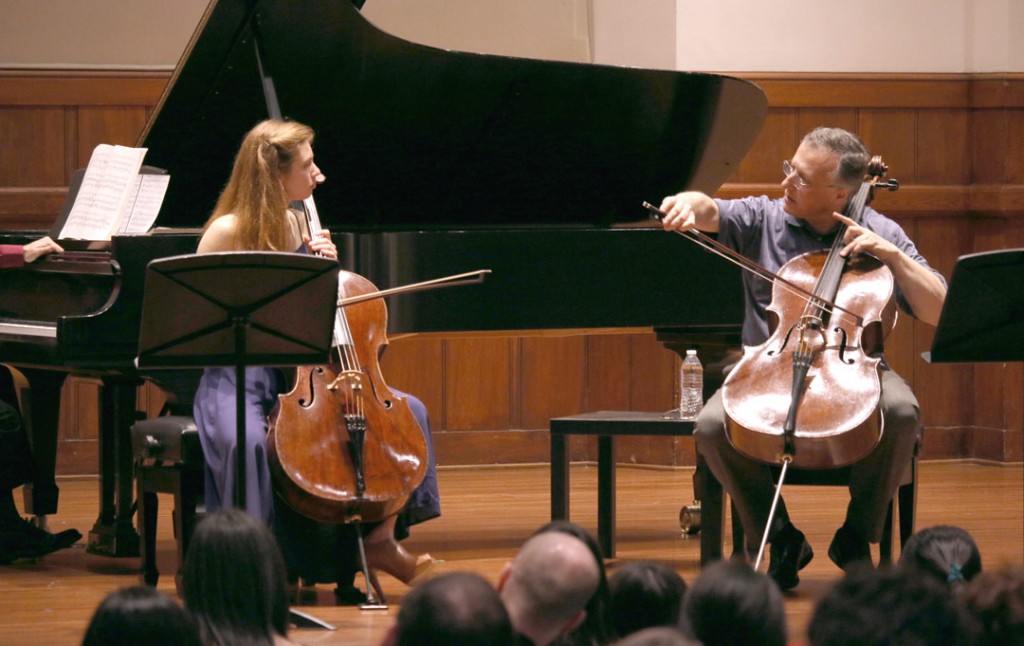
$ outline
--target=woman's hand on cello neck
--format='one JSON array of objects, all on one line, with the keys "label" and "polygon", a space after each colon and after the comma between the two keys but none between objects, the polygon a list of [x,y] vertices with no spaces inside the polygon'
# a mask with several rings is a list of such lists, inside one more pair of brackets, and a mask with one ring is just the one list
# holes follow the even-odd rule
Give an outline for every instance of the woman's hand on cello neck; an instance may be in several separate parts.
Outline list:
[{"label": "woman's hand on cello neck", "polygon": [[329,230],[324,229],[318,234],[312,237],[307,235],[303,237],[303,241],[311,253],[332,259],[337,260],[338,256],[337,249],[331,238]]}]

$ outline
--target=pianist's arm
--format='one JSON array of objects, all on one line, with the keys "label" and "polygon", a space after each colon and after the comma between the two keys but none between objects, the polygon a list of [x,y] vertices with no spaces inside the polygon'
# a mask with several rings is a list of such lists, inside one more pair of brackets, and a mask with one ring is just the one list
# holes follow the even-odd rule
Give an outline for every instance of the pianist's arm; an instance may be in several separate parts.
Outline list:
[{"label": "pianist's arm", "polygon": [[38,240],[31,242],[23,246],[17,245],[0,245],[0,268],[16,268],[32,262],[40,257],[49,253],[59,253],[65,250],[49,237],[44,237]]}]

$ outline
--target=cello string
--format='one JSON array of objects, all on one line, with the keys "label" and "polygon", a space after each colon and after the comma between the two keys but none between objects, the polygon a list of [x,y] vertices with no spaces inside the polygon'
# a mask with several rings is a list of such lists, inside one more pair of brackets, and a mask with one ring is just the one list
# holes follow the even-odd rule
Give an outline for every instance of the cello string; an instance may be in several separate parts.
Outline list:
[{"label": "cello string", "polygon": [[[333,348],[337,352],[339,364],[343,370],[347,369],[348,355],[346,349],[351,346],[350,341],[352,337],[344,311],[336,307],[334,328],[332,333],[333,337]],[[316,205],[311,195],[302,200],[303,209],[307,224],[307,229],[311,238],[322,234],[322,229]]]},{"label": "cello string", "polygon": [[[343,371],[358,370],[360,365],[354,343],[351,329],[344,309],[336,305],[334,336],[334,343],[338,349],[339,363]],[[323,230],[313,196],[311,195],[302,201],[307,222],[307,227],[311,237],[320,235]]]},{"label": "cello string", "polygon": [[[784,289],[804,300],[820,300],[827,304],[828,308],[821,307],[833,315],[842,317],[842,311],[853,318],[853,324],[859,327],[864,327],[863,318],[831,301],[826,301],[811,292],[773,272],[720,243],[697,229],[691,229],[686,231],[673,231],[676,233],[697,244],[706,250],[769,282],[777,283]],[[644,200],[643,205],[655,220],[661,222],[666,213]]]},{"label": "cello string", "polygon": [[696,229],[676,233],[699,245],[714,254],[765,280],[776,283],[783,289],[809,303],[821,303],[818,308],[835,316],[845,319],[852,319],[854,326],[863,327],[863,318],[851,311],[835,303],[820,297],[798,285],[759,265],[719,243]]}]

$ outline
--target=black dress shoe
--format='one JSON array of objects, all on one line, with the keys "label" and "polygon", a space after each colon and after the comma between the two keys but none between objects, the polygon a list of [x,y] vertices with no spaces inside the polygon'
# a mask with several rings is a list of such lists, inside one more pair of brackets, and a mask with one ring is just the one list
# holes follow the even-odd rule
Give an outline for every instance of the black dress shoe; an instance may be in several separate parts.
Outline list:
[{"label": "black dress shoe", "polygon": [[868,542],[854,529],[845,523],[837,531],[830,545],[828,552],[829,558],[841,569],[846,570],[855,563],[866,561],[871,565],[871,556]]},{"label": "black dress shoe", "polygon": [[343,585],[339,583],[334,592],[336,604],[340,606],[355,606],[363,604],[367,602],[367,595],[353,585]]},{"label": "black dress shoe", "polygon": [[777,584],[781,590],[788,590],[794,588],[799,582],[798,572],[806,566],[813,558],[813,552],[803,533],[789,523],[772,538],[768,574]]},{"label": "black dress shoe", "polygon": [[62,549],[69,547],[83,537],[77,530],[71,529],[54,534],[39,528],[27,520],[19,519],[15,525],[0,529],[0,564],[8,564],[16,560],[26,558],[38,558]]}]

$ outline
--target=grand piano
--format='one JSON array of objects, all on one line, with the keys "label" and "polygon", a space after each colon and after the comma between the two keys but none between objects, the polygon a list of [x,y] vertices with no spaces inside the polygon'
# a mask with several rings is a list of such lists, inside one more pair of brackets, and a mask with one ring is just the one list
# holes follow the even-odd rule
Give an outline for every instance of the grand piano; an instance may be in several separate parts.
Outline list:
[{"label": "grand piano", "polygon": [[[33,514],[54,513],[58,499],[53,475],[60,384],[68,373],[93,375],[103,379],[100,447],[101,513],[89,537],[89,550],[117,556],[138,554],[138,538],[132,526],[131,458],[126,429],[135,419],[135,389],[143,376],[135,368],[145,268],[151,259],[193,252],[202,226],[228,176],[238,143],[255,122],[278,113],[314,126],[317,162],[329,179],[316,193],[319,213],[339,247],[343,268],[362,274],[383,289],[485,267],[494,271],[482,285],[404,295],[389,302],[389,333],[403,333],[652,327],[670,348],[684,334],[736,340],[742,315],[738,273],[699,249],[646,224],[641,203],[687,187],[713,193],[743,157],[759,131],[768,106],[763,92],[751,83],[726,76],[542,61],[448,51],[411,43],[377,29],[360,14],[361,2],[306,0],[217,0],[211,2],[137,144],[149,148],[145,163],[170,172],[170,186],[155,229],[149,235],[114,237],[107,252],[50,258],[4,276],[0,289],[0,361],[23,369],[32,385],[28,414],[43,475],[27,501]],[[3,233],[0,242],[24,243],[43,232]]]}]

